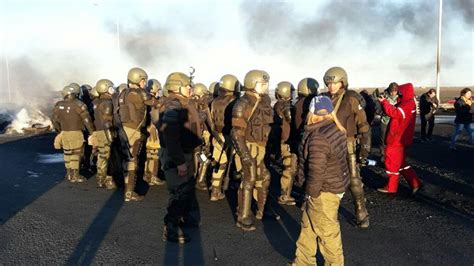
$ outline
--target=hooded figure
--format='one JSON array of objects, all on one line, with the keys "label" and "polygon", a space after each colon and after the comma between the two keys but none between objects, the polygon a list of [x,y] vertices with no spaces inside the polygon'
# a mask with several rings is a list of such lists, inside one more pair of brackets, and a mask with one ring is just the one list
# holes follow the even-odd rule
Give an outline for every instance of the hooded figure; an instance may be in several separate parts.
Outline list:
[{"label": "hooded figure", "polygon": [[413,143],[416,115],[416,106],[413,86],[410,82],[399,86],[399,91],[401,95],[397,104],[393,106],[383,97],[379,99],[384,111],[390,118],[386,139],[385,160],[386,172],[388,176],[388,183],[385,187],[377,189],[381,193],[397,193],[399,176],[401,175],[406,179],[412,190],[413,194],[417,192],[422,185],[421,181],[417,176],[414,170],[405,162],[405,149]]}]

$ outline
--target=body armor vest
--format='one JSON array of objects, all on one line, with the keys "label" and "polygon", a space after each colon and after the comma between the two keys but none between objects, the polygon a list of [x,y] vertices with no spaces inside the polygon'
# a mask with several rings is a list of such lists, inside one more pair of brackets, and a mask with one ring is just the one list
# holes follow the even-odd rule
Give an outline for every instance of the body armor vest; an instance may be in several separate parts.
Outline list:
[{"label": "body armor vest", "polygon": [[235,102],[236,97],[232,94],[224,95],[219,96],[212,102],[211,107],[211,116],[217,132],[227,135],[230,134],[230,130],[232,125],[232,109]]},{"label": "body armor vest", "polygon": [[291,114],[291,105],[290,101],[282,100],[278,100],[274,106],[274,130],[277,135],[279,141],[283,141],[283,142],[287,141],[290,135],[292,119]]},{"label": "body armor vest", "polygon": [[291,112],[291,105],[289,101],[279,100],[275,103],[274,108],[274,123],[278,125],[282,125],[284,122],[288,122],[289,123],[291,121],[287,121],[287,116],[286,118],[285,112]]},{"label": "body armor vest", "polygon": [[[109,96],[108,98],[100,98],[93,101],[93,108],[95,116],[94,124],[97,131],[107,129],[106,127],[106,123],[111,123],[113,114],[112,109],[113,107],[112,100]],[[109,112],[108,114],[106,109],[109,109],[110,113]]]},{"label": "body armor vest", "polygon": [[143,127],[145,123],[145,117],[147,109],[141,96],[143,89],[128,88],[123,91],[119,96],[119,112],[121,120],[124,126],[137,129],[139,127]]},{"label": "body armor vest", "polygon": [[[273,122],[273,111],[271,106],[270,101],[262,97],[262,100],[258,104],[248,121],[248,125],[245,132],[246,136],[246,140],[250,142],[261,143],[266,143],[269,137],[271,129],[271,125]],[[247,108],[253,108],[252,103]]]},{"label": "body armor vest", "polygon": [[61,131],[81,131],[84,127],[81,115],[83,111],[87,112],[87,108],[84,103],[77,99],[73,99],[69,100],[65,100],[61,101],[56,105],[56,109],[58,120],[61,126]]}]

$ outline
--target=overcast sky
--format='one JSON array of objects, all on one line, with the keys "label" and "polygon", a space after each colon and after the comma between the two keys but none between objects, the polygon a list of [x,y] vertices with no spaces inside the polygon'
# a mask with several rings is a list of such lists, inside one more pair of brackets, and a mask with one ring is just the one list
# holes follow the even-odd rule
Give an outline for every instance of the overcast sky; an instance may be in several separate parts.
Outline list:
[{"label": "overcast sky", "polygon": [[[378,1],[349,0],[341,1],[216,1],[159,1],[41,0],[0,0],[0,36],[1,40],[0,97],[4,97],[6,89],[6,56],[9,62],[11,87],[22,95],[27,86],[29,91],[58,90],[70,82],[93,84],[100,78],[109,78],[117,85],[126,81],[127,70],[135,66],[143,67],[151,77],[164,82],[168,73],[175,71],[187,72],[190,65],[196,68],[196,82],[210,83],[228,72],[242,80],[246,72],[252,69],[264,69],[270,74],[271,88],[284,79],[296,84],[304,77],[314,77],[321,83],[323,74],[329,67],[337,65],[347,69],[350,87],[384,87],[392,81],[411,82],[418,86],[435,86],[438,15],[438,0]],[[474,5],[471,0],[444,0],[442,67],[441,86],[474,86]],[[117,39],[117,24],[121,35]]]}]

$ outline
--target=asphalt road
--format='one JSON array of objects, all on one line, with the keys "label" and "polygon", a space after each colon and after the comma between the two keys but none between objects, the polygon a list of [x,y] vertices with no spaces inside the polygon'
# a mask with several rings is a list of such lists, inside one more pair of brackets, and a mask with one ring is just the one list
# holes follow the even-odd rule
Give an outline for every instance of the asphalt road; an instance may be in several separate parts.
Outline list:
[{"label": "asphalt road", "polygon": [[[269,199],[269,207],[282,217],[279,221],[269,217],[257,223],[257,231],[245,233],[235,227],[233,212],[235,201],[232,191],[228,193],[228,199],[218,202],[210,202],[205,193],[198,192],[202,221],[201,228],[186,230],[193,238],[192,242],[184,246],[161,242],[162,221],[167,201],[167,190],[163,187],[147,187],[141,183],[140,190],[147,195],[143,203],[123,203],[121,190],[111,191],[96,189],[93,176],[84,184],[71,184],[63,181],[64,170],[61,161],[61,155],[52,149],[52,134],[24,138],[0,136],[0,160],[2,169],[0,176],[0,264],[131,264],[194,265],[208,264],[223,265],[283,265],[294,257],[295,243],[299,233],[300,210],[296,207],[280,206],[275,202],[278,183],[277,174],[273,171],[272,195]],[[410,160],[427,186],[417,197],[410,197],[407,186],[403,182],[397,197],[378,194],[374,189],[384,184],[383,169],[378,167],[363,170],[369,210],[371,217],[371,227],[365,231],[354,227],[353,209],[350,194],[345,195],[340,210],[340,220],[346,265],[474,265],[474,188],[473,147],[461,143],[458,151],[451,153],[447,148],[447,138],[449,129],[438,126],[434,144],[427,145],[416,142],[410,153]]]}]

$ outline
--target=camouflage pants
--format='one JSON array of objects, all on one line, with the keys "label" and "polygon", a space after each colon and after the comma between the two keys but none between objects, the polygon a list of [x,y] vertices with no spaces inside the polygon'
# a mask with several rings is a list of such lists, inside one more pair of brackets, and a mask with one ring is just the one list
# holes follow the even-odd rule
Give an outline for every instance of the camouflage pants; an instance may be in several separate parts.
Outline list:
[{"label": "camouflage pants", "polygon": [[82,131],[64,131],[60,134],[62,134],[62,145],[64,152],[64,157],[65,165],[66,169],[78,170],[79,169],[82,153],[83,146],[84,144],[84,140]]},{"label": "camouflage pants", "polygon": [[146,145],[146,153],[145,172],[146,174],[155,176],[158,174],[159,160],[159,154],[160,144],[157,131],[155,126],[151,125],[148,129],[150,135],[147,140]]},{"label": "camouflage pants", "polygon": [[[219,142],[214,139],[212,141],[213,148],[213,152],[212,156],[217,163],[218,165],[217,171],[215,170],[213,171],[212,176],[212,186],[215,187],[220,188],[222,184],[223,176],[227,167],[228,161],[228,155],[229,157],[228,151],[224,150],[223,149],[223,148]],[[222,134],[218,134],[221,139],[224,139],[224,136]]]},{"label": "camouflage pants", "polygon": [[138,158],[140,151],[142,143],[142,139],[143,137],[141,132],[139,128],[138,130],[124,126],[124,130],[126,134],[130,148],[130,153],[132,157],[127,163],[127,171],[136,171],[138,163]]},{"label": "camouflage pants", "polygon": [[292,189],[295,176],[297,172],[297,155],[290,152],[290,146],[287,144],[281,144],[281,155],[283,162],[283,170],[282,175],[280,180],[281,188],[281,195],[290,196]]},{"label": "camouflage pants", "polygon": [[107,138],[104,130],[99,130],[101,131],[95,131],[94,133],[95,137],[97,140],[98,155],[97,162],[97,175],[104,178],[107,176],[108,165],[109,161],[111,148],[111,144]]},{"label": "camouflage pants", "polygon": [[[239,193],[239,197],[243,194],[242,190],[245,189],[252,188],[252,193],[254,198],[257,202],[258,211],[256,212],[263,216],[263,213],[268,194],[271,179],[270,173],[267,168],[264,161],[265,157],[266,148],[264,144],[255,143],[251,142],[247,142],[247,146],[251,157],[255,159],[256,163],[256,180],[250,180],[244,173],[243,178],[240,186]],[[250,200],[252,199],[241,198],[238,203],[244,205],[243,200]]]}]

